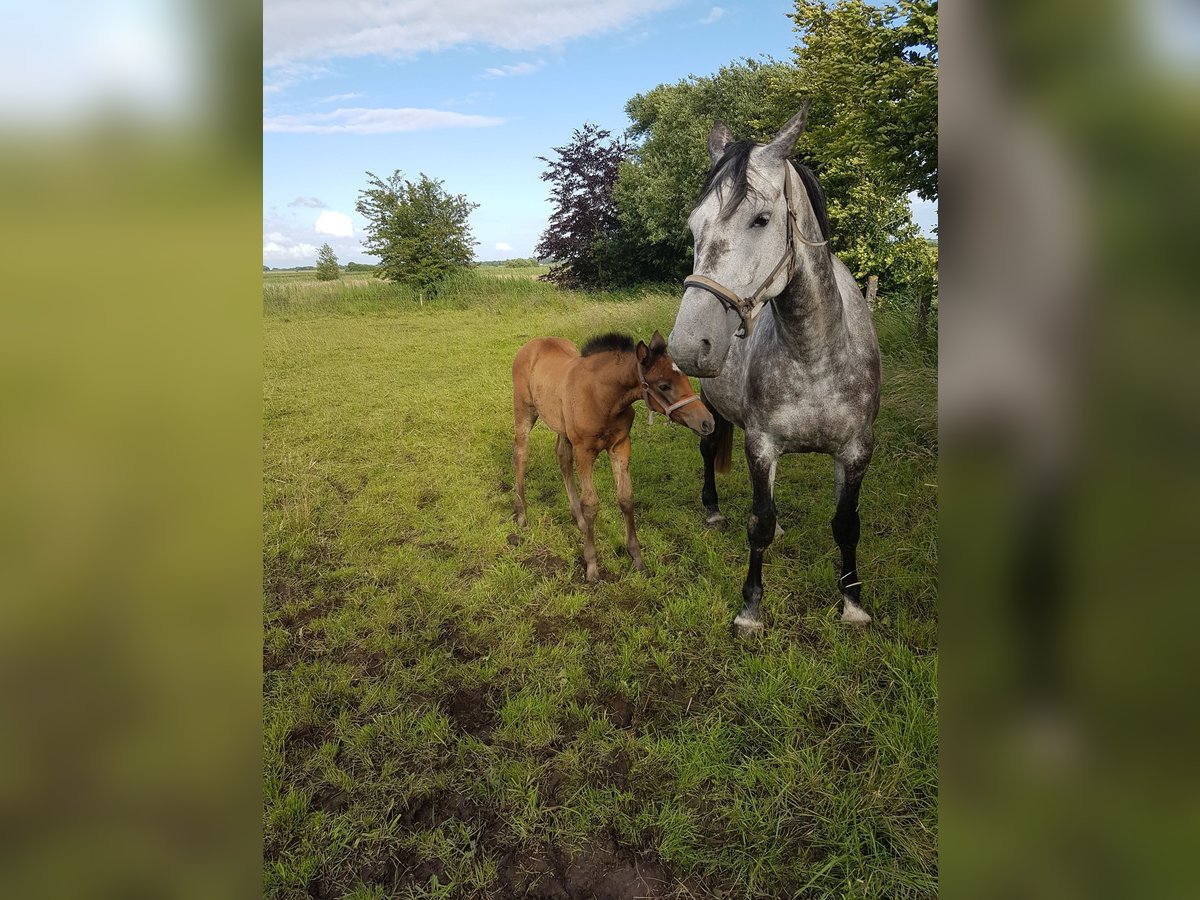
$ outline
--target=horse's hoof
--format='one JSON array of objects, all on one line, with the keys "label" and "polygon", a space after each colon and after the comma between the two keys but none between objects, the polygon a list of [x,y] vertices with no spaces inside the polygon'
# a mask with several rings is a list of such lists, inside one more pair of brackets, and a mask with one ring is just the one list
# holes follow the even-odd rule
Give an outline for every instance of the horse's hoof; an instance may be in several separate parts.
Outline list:
[{"label": "horse's hoof", "polygon": [[726,527],[727,521],[725,517],[719,512],[707,514],[705,522],[707,528],[715,530],[722,530]]},{"label": "horse's hoof", "polygon": [[779,539],[784,536],[785,532],[783,528],[777,523],[775,529],[774,538],[775,540]]},{"label": "horse's hoof", "polygon": [[868,625],[872,620],[870,615],[858,605],[848,598],[843,597],[844,602],[841,620],[846,623],[854,625]]},{"label": "horse's hoof", "polygon": [[758,637],[762,635],[764,628],[763,623],[761,619],[751,618],[743,614],[739,614],[733,622],[733,632],[735,636],[744,639],[749,639]]},{"label": "horse's hoof", "polygon": [[642,559],[634,559],[634,567],[636,571],[643,574],[647,572],[647,568]]},{"label": "horse's hoof", "polygon": [[589,583],[597,583],[600,579],[598,567],[592,567],[587,569],[586,574],[586,581]]},{"label": "horse's hoof", "polygon": [[516,515],[516,525],[519,527],[525,527],[527,523],[527,519],[525,513],[521,512]]}]

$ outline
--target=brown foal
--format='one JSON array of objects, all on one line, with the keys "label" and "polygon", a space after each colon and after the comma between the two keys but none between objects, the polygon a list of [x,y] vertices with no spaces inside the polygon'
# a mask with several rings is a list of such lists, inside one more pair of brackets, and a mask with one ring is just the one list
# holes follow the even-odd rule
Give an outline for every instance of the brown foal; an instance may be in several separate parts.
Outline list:
[{"label": "brown foal", "polygon": [[[618,500],[624,517],[627,549],[638,571],[645,569],[634,525],[632,488],[629,471],[634,402],[643,398],[651,410],[683,424],[702,436],[714,431],[714,418],[668,355],[666,342],[656,330],[649,346],[620,334],[607,334],[587,341],[581,354],[570,341],[554,337],[531,340],[518,351],[513,364],[515,511],[518,526],[526,525],[525,478],[531,430],[539,417],[558,435],[557,454],[574,520],[585,536],[586,578],[594,583],[599,577],[594,540],[594,523],[599,503],[592,478],[595,461],[603,450],[609,454]],[[572,467],[577,467],[581,491],[577,492]]]}]

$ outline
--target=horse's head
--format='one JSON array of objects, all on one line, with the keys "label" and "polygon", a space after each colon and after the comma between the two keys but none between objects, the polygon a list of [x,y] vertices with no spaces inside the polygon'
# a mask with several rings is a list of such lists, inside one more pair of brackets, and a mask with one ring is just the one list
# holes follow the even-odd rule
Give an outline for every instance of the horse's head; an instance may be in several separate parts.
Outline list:
[{"label": "horse's head", "polygon": [[639,341],[635,351],[647,404],[652,411],[667,415],[669,419],[685,425],[701,436],[711,433],[715,426],[713,416],[692,388],[691,383],[667,353],[667,344],[660,332],[656,330],[649,345]]},{"label": "horse's head", "polygon": [[[687,220],[695,241],[694,274],[685,281],[685,293],[670,336],[671,350],[679,366],[689,374],[702,377],[719,376],[735,332],[748,334],[755,312],[785,289],[793,268],[790,172],[788,158],[805,126],[808,102],[768,144],[734,143],[726,125],[716,122],[707,141],[713,166],[701,197]],[[793,201],[804,202],[804,190]]]}]

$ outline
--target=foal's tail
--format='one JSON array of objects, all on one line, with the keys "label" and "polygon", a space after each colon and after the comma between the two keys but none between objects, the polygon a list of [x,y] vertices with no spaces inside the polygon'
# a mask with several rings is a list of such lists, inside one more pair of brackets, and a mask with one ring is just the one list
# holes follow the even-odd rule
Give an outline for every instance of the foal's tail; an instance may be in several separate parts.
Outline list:
[{"label": "foal's tail", "polygon": [[732,423],[714,411],[715,433],[717,444],[717,450],[714,460],[714,472],[722,474],[729,473],[731,466],[733,427]]}]

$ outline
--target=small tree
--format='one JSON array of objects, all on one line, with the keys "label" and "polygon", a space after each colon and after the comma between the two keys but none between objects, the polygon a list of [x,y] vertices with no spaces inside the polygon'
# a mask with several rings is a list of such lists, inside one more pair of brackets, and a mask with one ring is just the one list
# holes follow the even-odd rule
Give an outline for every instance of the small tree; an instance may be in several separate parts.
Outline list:
[{"label": "small tree", "polygon": [[464,195],[451,195],[444,190],[442,182],[421,174],[417,182],[409,181],[398,170],[385,180],[368,171],[369,187],[361,191],[355,209],[367,220],[365,250],[381,260],[375,271],[378,277],[412,286],[422,292],[435,292],[440,284],[455,270],[472,264],[475,244],[467,218],[479,204],[469,202]]},{"label": "small tree", "polygon": [[582,128],[574,130],[572,141],[565,146],[553,148],[558,159],[537,157],[548,165],[541,178],[553,184],[551,195],[555,208],[535,252],[538,257],[559,260],[545,278],[561,285],[576,287],[596,287],[606,283],[606,268],[619,224],[617,207],[612,194],[620,164],[626,155],[628,146],[622,138],[609,140],[610,132],[586,122]]},{"label": "small tree", "polygon": [[339,279],[341,272],[336,255],[329,244],[325,242],[319,250],[317,258],[316,275],[318,280],[326,281]]}]

